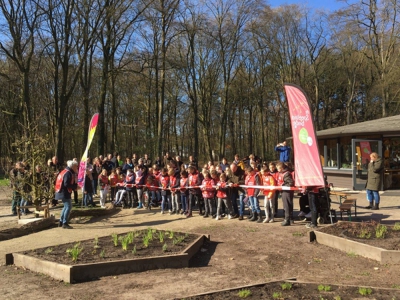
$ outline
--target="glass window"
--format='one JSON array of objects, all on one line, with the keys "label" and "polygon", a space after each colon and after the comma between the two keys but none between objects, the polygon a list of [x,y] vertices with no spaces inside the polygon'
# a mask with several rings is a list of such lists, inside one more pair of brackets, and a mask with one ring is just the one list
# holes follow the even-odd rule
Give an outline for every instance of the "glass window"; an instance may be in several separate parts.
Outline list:
[{"label": "glass window", "polygon": [[338,166],[337,157],[337,140],[335,139],[331,139],[333,140],[327,140],[327,164],[326,162],[327,167],[336,167]]},{"label": "glass window", "polygon": [[340,168],[345,169],[351,169],[352,167],[352,152],[351,137],[342,137],[340,140]]}]

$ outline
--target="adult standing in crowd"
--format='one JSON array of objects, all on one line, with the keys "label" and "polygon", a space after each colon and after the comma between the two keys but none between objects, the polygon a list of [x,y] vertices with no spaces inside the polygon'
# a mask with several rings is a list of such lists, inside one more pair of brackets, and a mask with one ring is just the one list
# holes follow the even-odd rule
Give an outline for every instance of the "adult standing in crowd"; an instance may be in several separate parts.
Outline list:
[{"label": "adult standing in crowd", "polygon": [[69,160],[67,163],[67,167],[62,171],[58,174],[55,185],[55,199],[63,202],[64,206],[61,212],[59,227],[66,229],[72,229],[72,227],[68,224],[68,220],[69,216],[72,206],[71,199],[71,195],[72,191],[77,189],[77,184],[76,175],[78,172],[78,161]]},{"label": "adult standing in crowd", "polygon": [[144,154],[143,163],[147,168],[150,168],[152,165],[152,161],[149,157],[148,154]]},{"label": "adult standing in crowd", "polygon": [[275,146],[275,151],[279,152],[280,154],[280,158],[279,160],[284,163],[288,162],[290,161],[291,147],[287,145],[287,142],[285,141],[283,142],[276,145],[278,146]]},{"label": "adult standing in crowd", "polygon": [[[376,152],[370,153],[370,161],[368,165],[367,181],[366,184],[367,199],[369,202],[369,206],[365,207],[368,209],[379,210],[380,197],[379,193],[382,183],[382,173],[384,166],[382,159]],[[375,205],[374,203],[375,200]]]},{"label": "adult standing in crowd", "polygon": [[[231,173],[227,180],[228,184],[231,188],[231,195],[230,193],[231,198],[232,206],[235,213],[235,217],[239,215],[239,220],[243,220],[244,209],[244,205],[245,191],[238,185],[244,185],[245,181],[245,173],[243,169],[241,167],[234,163],[233,162],[230,166]],[[239,198],[240,207],[240,211],[239,211],[237,203],[237,198]]]}]

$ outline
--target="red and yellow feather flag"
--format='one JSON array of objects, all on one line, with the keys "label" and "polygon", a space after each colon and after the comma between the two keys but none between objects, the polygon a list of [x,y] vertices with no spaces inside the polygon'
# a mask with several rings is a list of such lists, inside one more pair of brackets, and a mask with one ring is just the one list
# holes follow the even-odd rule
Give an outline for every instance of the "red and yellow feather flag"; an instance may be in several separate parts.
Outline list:
[{"label": "red and yellow feather flag", "polygon": [[88,151],[92,142],[96,129],[98,122],[99,114],[97,113],[93,115],[89,126],[88,137],[87,145],[83,155],[80,162],[78,177],[78,185],[83,188],[84,184],[85,174],[86,168],[86,164],[88,153]]},{"label": "red and yellow feather flag", "polygon": [[303,90],[298,86],[291,84],[285,84],[284,86],[288,102],[291,124],[293,140],[295,168],[295,186],[324,186],[325,184],[324,178],[315,131],[312,114],[310,110],[309,102]]}]

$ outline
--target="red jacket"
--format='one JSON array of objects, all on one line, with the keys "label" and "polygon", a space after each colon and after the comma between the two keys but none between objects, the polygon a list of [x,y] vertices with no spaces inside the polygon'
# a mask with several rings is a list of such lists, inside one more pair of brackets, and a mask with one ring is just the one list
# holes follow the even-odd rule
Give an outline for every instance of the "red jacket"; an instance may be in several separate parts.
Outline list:
[{"label": "red jacket", "polygon": [[[250,174],[246,176],[245,181],[245,185],[250,186],[254,186],[259,184],[259,179],[258,175],[254,172],[254,174]],[[259,191],[259,189],[255,188],[246,188],[247,194],[247,196],[257,196]]]},{"label": "red jacket", "polygon": [[217,193],[217,197],[220,198],[227,198],[228,196],[228,189],[227,182],[225,181],[219,181],[217,184],[218,188]]},{"label": "red jacket", "polygon": [[204,179],[202,183],[202,194],[203,198],[213,198],[215,195],[214,181],[211,179]]}]

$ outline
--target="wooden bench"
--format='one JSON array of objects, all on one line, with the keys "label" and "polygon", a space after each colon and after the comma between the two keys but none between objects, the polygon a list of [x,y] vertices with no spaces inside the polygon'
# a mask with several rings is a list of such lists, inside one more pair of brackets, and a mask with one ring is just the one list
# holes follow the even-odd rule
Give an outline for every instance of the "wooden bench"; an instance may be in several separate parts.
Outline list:
[{"label": "wooden bench", "polygon": [[48,218],[50,217],[50,213],[49,204],[44,205],[46,206],[36,206],[32,205],[26,206],[17,206],[17,216],[19,220],[21,217],[21,213],[20,209],[23,208],[33,208],[35,209],[34,213],[36,214],[40,214],[43,211],[44,218]]},{"label": "wooden bench", "polygon": [[343,220],[343,218],[342,214],[344,211],[347,212],[349,219],[350,222],[351,220],[351,211],[354,206],[354,216],[357,217],[356,203],[357,199],[355,198],[349,198],[345,197],[347,198],[340,204],[339,209],[341,217],[341,220]]}]

